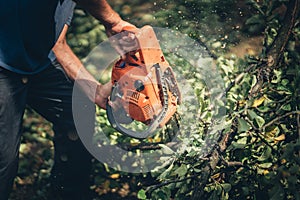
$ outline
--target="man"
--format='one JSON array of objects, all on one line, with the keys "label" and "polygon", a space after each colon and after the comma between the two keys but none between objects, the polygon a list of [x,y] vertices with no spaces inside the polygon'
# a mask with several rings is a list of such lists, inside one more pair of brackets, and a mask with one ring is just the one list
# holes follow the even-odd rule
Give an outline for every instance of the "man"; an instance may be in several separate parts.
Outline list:
[{"label": "man", "polygon": [[[29,105],[48,120],[53,123],[55,152],[54,164],[51,177],[53,188],[63,199],[88,199],[84,196],[88,189],[88,179],[91,165],[90,156],[77,136],[72,114],[72,98],[73,80],[78,76],[82,80],[80,86],[86,95],[81,97],[85,105],[82,109],[95,109],[94,103],[104,108],[111,89],[111,84],[101,85],[86,71],[80,61],[72,52],[65,40],[65,36],[67,29],[68,20],[72,14],[75,4],[70,0],[50,0],[38,1],[30,0],[26,1],[20,0],[0,0],[0,200],[7,200],[17,171],[20,140],[22,131],[21,127],[25,106]],[[118,14],[114,11],[105,0],[76,0],[79,4],[96,18],[102,22],[106,29],[108,36],[121,32],[125,26],[134,26],[122,20]],[[86,116],[86,134],[92,134],[94,122],[93,116]],[[55,55],[49,53],[52,48]],[[96,90],[96,94],[89,93]]]}]

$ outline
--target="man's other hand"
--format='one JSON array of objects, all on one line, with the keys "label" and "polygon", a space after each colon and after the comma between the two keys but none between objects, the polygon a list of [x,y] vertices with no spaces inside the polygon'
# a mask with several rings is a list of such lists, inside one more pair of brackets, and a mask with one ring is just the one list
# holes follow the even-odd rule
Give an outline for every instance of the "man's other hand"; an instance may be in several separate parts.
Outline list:
[{"label": "man's other hand", "polygon": [[99,106],[104,109],[106,109],[106,105],[108,100],[109,95],[110,96],[112,88],[112,84],[109,80],[109,82],[103,85],[100,84],[97,86],[95,99],[95,103]]}]

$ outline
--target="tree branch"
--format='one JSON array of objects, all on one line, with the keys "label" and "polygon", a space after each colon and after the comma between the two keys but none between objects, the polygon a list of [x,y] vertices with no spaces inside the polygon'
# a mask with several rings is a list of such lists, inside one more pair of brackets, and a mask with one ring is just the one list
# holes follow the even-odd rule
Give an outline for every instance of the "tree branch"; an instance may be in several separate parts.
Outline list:
[{"label": "tree branch", "polygon": [[[299,8],[299,0],[290,0],[283,23],[283,25],[280,29],[277,36],[272,44],[269,48],[267,52],[268,62],[266,63],[270,66],[277,66],[283,54],[289,38],[293,28],[295,24],[296,18]],[[215,156],[212,156],[208,166],[203,169],[203,173],[201,177],[197,179],[198,183],[198,188],[194,191],[191,199],[199,199],[203,196],[204,190],[205,185],[212,172],[213,172],[217,164],[220,160],[220,154],[230,145],[231,141],[226,133],[225,135],[220,134],[222,139],[219,145],[220,149],[216,150],[211,154]],[[278,117],[274,119],[260,129],[263,130],[277,121],[292,114],[299,114],[299,111],[294,111]],[[236,84],[240,82],[244,74],[245,73],[241,73],[226,89],[226,93]],[[258,66],[260,63],[255,64],[257,65],[250,65],[246,71],[248,71],[253,68]],[[231,133],[236,134],[234,131]],[[269,64],[272,63],[272,65]]]},{"label": "tree branch", "polygon": [[220,137],[222,137],[218,145],[214,150],[209,156],[210,160],[208,164],[204,168],[200,177],[195,177],[195,182],[198,186],[193,193],[191,199],[194,200],[202,199],[202,197],[204,193],[204,188],[208,180],[212,173],[215,169],[222,157],[221,154],[226,150],[228,146],[231,142],[230,138],[233,138],[230,135],[237,133],[235,124],[233,122],[232,128],[230,133],[227,133],[223,135],[219,133]]},{"label": "tree branch", "polygon": [[297,113],[297,122],[298,134],[298,138],[300,141],[300,113]]},{"label": "tree branch", "polygon": [[299,4],[300,0],[290,0],[287,6],[287,10],[281,27],[279,30],[277,35],[273,42],[269,47],[267,50],[267,56],[269,60],[269,67],[274,66],[274,67],[278,66],[279,63],[282,57],[290,36],[294,27],[299,10]]},{"label": "tree branch", "polygon": [[[298,142],[300,142],[300,113],[297,113],[297,122],[298,136]],[[300,151],[299,149],[298,155],[300,156]]]},{"label": "tree branch", "polygon": [[149,188],[146,192],[150,194],[155,190],[157,189],[173,183],[177,183],[182,182],[187,180],[192,179],[200,175],[198,174],[195,175],[186,177],[181,179],[177,179],[166,181],[156,185],[149,187]]},{"label": "tree branch", "polygon": [[[251,64],[245,71],[238,75],[235,79],[226,89],[226,92],[222,95],[226,95],[228,91],[230,91],[234,85],[238,84],[242,79],[245,73],[249,72],[250,70],[259,66],[263,66],[276,67],[279,63],[282,58],[285,48],[288,42],[290,36],[295,25],[296,19],[299,9],[299,0],[290,0],[288,4],[287,10],[281,27],[278,31],[278,35],[277,36],[267,50],[266,54],[268,59],[268,62],[259,62],[255,64]],[[237,127],[236,122],[233,122],[232,127],[230,132],[225,134],[220,134],[219,143],[209,156],[208,154],[207,158],[209,158],[208,164],[203,167],[200,174],[194,176],[190,176],[182,179],[168,181],[152,187],[152,191],[158,188],[172,183],[181,182],[192,178],[195,184],[195,190],[193,191],[191,199],[194,200],[203,199],[204,192],[204,188],[215,169],[221,159],[221,155],[227,148],[232,142],[231,138],[233,138],[237,132]],[[256,131],[265,130],[265,128],[284,118],[288,116],[297,114],[297,116],[299,119],[300,111],[294,111],[285,114],[274,119]],[[232,162],[227,165],[239,166],[243,163],[237,162]],[[300,121],[297,126],[299,127]]]},{"label": "tree branch", "polygon": [[261,131],[265,131],[266,128],[272,125],[276,122],[279,121],[284,118],[288,117],[290,115],[295,115],[295,114],[299,115],[300,113],[300,111],[292,111],[290,112],[285,114],[277,117],[272,120],[271,121],[260,128]]}]

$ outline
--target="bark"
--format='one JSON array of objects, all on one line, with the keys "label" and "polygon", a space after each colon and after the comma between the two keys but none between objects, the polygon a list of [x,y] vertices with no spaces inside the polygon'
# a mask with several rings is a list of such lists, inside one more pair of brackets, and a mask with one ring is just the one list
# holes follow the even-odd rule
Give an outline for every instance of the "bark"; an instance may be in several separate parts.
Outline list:
[{"label": "bark", "polygon": [[288,42],[290,36],[295,25],[299,10],[299,4],[300,0],[290,0],[287,6],[287,10],[281,27],[279,30],[277,35],[273,42],[267,49],[267,55],[269,64],[267,65],[270,67],[277,67],[279,64],[281,60],[286,46]]}]

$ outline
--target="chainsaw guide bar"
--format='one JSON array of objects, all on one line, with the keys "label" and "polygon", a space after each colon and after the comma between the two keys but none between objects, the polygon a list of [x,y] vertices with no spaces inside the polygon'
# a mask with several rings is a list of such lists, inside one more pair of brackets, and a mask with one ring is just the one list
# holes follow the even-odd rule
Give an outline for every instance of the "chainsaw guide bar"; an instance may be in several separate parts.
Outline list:
[{"label": "chainsaw guide bar", "polygon": [[[110,123],[117,131],[127,136],[139,139],[144,139],[154,134],[159,128],[163,128],[175,114],[178,106],[181,102],[181,94],[174,74],[172,69],[164,56],[155,33],[151,26],[145,26],[140,29],[131,29],[127,31],[134,33],[138,44],[137,49],[125,54],[125,58],[120,58],[113,66],[111,79],[113,86],[110,98],[111,103],[116,105],[117,108],[113,108],[108,102],[107,106],[107,116]],[[124,126],[132,123],[135,120],[146,125],[146,129],[142,131],[132,130]]]}]

